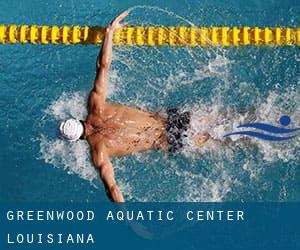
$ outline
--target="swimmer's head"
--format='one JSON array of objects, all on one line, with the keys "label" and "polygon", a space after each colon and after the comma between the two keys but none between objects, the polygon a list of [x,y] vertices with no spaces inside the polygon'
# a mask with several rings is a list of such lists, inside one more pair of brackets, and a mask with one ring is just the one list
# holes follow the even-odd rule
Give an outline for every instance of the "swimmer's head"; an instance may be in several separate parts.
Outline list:
[{"label": "swimmer's head", "polygon": [[58,130],[58,135],[61,139],[72,142],[79,140],[82,135],[83,135],[84,131],[84,126],[82,122],[76,119],[70,118],[71,119],[64,120],[59,123]]}]

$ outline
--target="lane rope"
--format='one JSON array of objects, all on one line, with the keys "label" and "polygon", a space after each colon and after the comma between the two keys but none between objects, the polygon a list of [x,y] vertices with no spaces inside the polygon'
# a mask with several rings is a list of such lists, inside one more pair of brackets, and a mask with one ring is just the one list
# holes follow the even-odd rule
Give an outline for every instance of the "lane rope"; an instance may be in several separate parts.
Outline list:
[{"label": "lane rope", "polygon": [[[138,26],[134,27],[126,27],[115,32],[114,37],[114,44],[118,45],[139,46],[187,46],[193,47],[218,46],[245,46],[249,45],[256,46],[300,46],[300,27],[188,27],[180,26],[176,27],[172,26],[150,26],[146,27]],[[60,26],[13,25],[0,25],[0,44],[14,44],[19,43],[24,44],[28,43],[33,44],[62,44],[66,45],[89,44],[102,44],[104,37],[106,28],[98,26]]]}]

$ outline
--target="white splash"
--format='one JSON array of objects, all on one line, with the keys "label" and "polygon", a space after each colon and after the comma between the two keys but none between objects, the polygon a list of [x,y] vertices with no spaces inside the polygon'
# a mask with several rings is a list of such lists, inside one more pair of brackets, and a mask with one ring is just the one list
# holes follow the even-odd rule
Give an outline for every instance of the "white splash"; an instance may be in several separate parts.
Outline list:
[{"label": "white splash", "polygon": [[232,182],[235,180],[232,180],[229,174],[223,166],[214,166],[213,172],[218,172],[218,175],[216,177],[210,176],[206,177],[201,174],[194,174],[190,172],[186,171],[179,172],[183,178],[184,188],[184,195],[178,196],[177,200],[182,202],[186,201],[197,202],[201,201],[212,202],[217,202],[222,201],[231,190]]},{"label": "white splash", "polygon": [[70,117],[73,117],[77,119],[84,119],[87,114],[86,107],[86,103],[87,93],[82,93],[77,92],[73,93],[64,93],[46,109],[45,113],[49,115],[58,120],[66,119]]},{"label": "white splash", "polygon": [[69,143],[58,139],[52,140],[47,139],[46,135],[41,135],[40,142],[40,150],[41,158],[47,163],[52,165],[56,167],[62,168],[68,172],[68,174],[75,174],[82,178],[91,182],[92,183],[94,179],[96,179],[98,175],[95,169],[91,164],[90,161],[88,145],[84,141],[79,141],[75,143]]},{"label": "white splash", "polygon": [[[89,153],[89,149],[87,143],[83,141],[78,141],[74,143],[69,143],[57,138],[52,139],[43,134],[39,137],[40,145],[40,158],[44,160],[47,163],[59,168],[62,168],[70,174],[75,174],[84,179],[92,182],[98,175],[91,163]],[[86,112],[86,94],[81,94],[78,92],[73,93],[64,93],[48,107],[45,111],[49,118],[49,120],[54,119],[58,124],[58,120],[69,118],[70,116],[79,119],[84,119]]]}]

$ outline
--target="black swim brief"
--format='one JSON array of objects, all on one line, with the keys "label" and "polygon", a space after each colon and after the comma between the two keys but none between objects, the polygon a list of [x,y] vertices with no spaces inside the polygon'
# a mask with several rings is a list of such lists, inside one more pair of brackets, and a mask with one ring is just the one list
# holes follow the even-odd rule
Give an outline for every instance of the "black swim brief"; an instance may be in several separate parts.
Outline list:
[{"label": "black swim brief", "polygon": [[167,112],[168,115],[166,127],[167,128],[168,136],[169,152],[174,152],[178,151],[183,148],[183,140],[185,136],[186,138],[186,132],[190,127],[190,122],[191,118],[190,112],[180,112],[178,108],[168,109]]}]

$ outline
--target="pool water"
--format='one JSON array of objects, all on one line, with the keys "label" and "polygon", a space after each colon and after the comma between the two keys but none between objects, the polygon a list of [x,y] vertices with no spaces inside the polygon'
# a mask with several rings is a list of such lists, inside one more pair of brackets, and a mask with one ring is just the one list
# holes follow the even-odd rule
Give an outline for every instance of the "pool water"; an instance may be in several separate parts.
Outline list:
[{"label": "pool water", "polygon": [[[78,142],[70,145],[56,138],[56,127],[58,120],[72,116],[83,119],[86,114],[86,98],[92,86],[95,73],[95,61],[100,47],[84,46],[0,45],[0,83],[1,91],[0,106],[1,141],[0,160],[2,174],[0,178],[0,201],[107,201],[104,190],[97,174],[91,164],[88,147],[85,142]],[[277,125],[282,114],[292,117],[293,127],[300,127],[300,74],[299,70],[300,52],[299,47],[257,48],[251,47],[225,48],[183,48],[115,47],[109,82],[109,100],[155,112],[163,112],[169,107],[178,107],[192,111],[193,118],[191,134],[208,130],[214,138],[222,140],[224,133],[230,132],[241,123],[258,121]],[[116,177],[126,200],[133,201],[300,201],[300,135],[293,140],[277,143],[251,139],[249,143],[237,142],[228,144],[210,143],[198,150],[188,145],[181,154],[169,155],[164,152],[147,152],[113,159]],[[299,26],[300,12],[299,1],[234,1],[135,1],[62,1],[12,0],[0,2],[0,23],[33,24],[105,25],[120,12],[128,8],[133,9],[128,19],[131,25],[173,25],[284,26]],[[210,117],[208,122],[201,122],[202,117]]]}]

